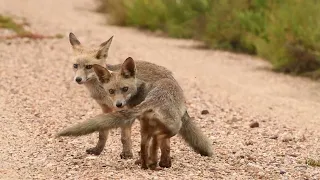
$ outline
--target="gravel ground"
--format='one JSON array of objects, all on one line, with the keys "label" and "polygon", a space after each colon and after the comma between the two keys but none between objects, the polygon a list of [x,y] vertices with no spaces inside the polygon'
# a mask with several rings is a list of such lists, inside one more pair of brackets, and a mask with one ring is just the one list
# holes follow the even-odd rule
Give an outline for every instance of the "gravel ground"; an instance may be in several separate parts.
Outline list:
[{"label": "gravel ground", "polygon": [[[320,179],[320,168],[304,165],[305,158],[319,158],[320,146],[319,142],[320,112],[320,84],[306,79],[271,73],[269,65],[257,58],[217,51],[195,49],[196,42],[157,37],[132,29],[105,25],[104,17],[91,11],[95,5],[93,0],[56,0],[52,1],[34,0],[1,0],[0,5],[0,13],[26,18],[34,32],[51,35],[59,33],[67,35],[61,39],[39,40],[35,41],[26,39],[0,41],[0,74],[1,78],[0,89],[1,144],[0,153],[0,179],[213,179]],[[190,115],[194,117],[205,133],[213,142],[215,155],[211,158],[203,157],[193,152],[179,137],[174,137],[172,144],[173,167],[159,172],[141,170],[134,162],[138,155],[140,139],[138,123],[135,123],[133,134],[134,160],[122,160],[119,156],[121,149],[119,130],[113,130],[108,140],[106,149],[98,157],[85,154],[85,149],[94,146],[97,140],[97,134],[78,138],[68,138],[54,139],[53,134],[65,127],[101,113],[99,107],[88,95],[85,87],[72,82],[72,65],[69,59],[71,51],[67,36],[70,31],[74,32],[83,43],[98,44],[115,34],[114,40],[110,50],[109,63],[121,63],[128,55],[136,59],[145,60],[165,66],[172,70],[184,89],[187,98]],[[202,110],[208,110],[209,114],[201,115]]]}]

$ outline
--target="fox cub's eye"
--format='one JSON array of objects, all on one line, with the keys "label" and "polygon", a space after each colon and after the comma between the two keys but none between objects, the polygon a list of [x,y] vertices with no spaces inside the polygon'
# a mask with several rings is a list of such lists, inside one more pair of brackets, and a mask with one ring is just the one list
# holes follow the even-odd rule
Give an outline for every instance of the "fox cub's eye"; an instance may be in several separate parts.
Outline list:
[{"label": "fox cub's eye", "polygon": [[116,93],[115,92],[113,89],[109,89],[109,93],[112,94]]},{"label": "fox cub's eye", "polygon": [[128,87],[123,87],[122,90],[123,92],[127,92],[128,91]]},{"label": "fox cub's eye", "polygon": [[73,64],[73,68],[77,69],[78,68],[78,64]]},{"label": "fox cub's eye", "polygon": [[92,67],[92,65],[86,65],[85,68],[87,69],[91,69]]}]

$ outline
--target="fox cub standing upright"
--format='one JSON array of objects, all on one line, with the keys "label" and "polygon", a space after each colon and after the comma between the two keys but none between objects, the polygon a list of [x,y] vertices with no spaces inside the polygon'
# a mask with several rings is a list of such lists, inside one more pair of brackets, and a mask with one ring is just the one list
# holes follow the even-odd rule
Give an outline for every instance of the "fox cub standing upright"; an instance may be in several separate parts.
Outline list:
[{"label": "fox cub standing upright", "polygon": [[[103,113],[109,113],[115,110],[123,109],[123,105],[119,107],[119,104],[113,104],[109,97],[107,92],[103,88],[101,84],[98,80],[94,71],[92,67],[93,64],[98,64],[105,67],[109,49],[112,41],[113,37],[108,40],[104,42],[98,47],[90,48],[84,47],[73,33],[69,33],[69,39],[70,43],[73,49],[73,54],[72,59],[74,63],[73,68],[75,73],[74,80],[79,84],[84,84],[87,88],[91,96],[101,106]],[[171,72],[165,68],[151,63],[142,61],[138,61],[136,64],[139,71],[140,72],[135,75],[139,78],[147,82],[154,82],[162,78],[166,78],[171,75]],[[127,125],[121,127],[121,141],[123,145],[123,149],[120,155],[120,157],[125,159],[133,157],[132,151],[131,130],[132,125],[128,122]],[[99,133],[99,139],[97,145],[93,148],[87,149],[86,152],[90,154],[99,155],[105,147],[106,141],[108,137],[108,130],[100,130]],[[109,70],[116,70],[120,68],[121,64],[117,65],[109,65],[107,66]],[[133,119],[131,122],[135,121]]]},{"label": "fox cub standing upright", "polygon": [[[131,119],[139,118],[141,126],[141,168],[145,169],[149,168],[154,170],[157,166],[157,153],[160,146],[161,154],[159,165],[161,167],[171,167],[170,148],[170,138],[179,133],[189,144],[196,151],[202,155],[211,156],[212,152],[211,144],[207,138],[203,135],[201,131],[194,123],[188,115],[185,103],[185,99],[181,88],[172,76],[161,79],[153,83],[148,83],[136,77],[137,72],[135,62],[129,57],[124,62],[121,67],[120,71],[110,73],[107,69],[99,65],[93,65],[94,70],[105,90],[109,92],[110,98],[114,104],[126,105],[130,108],[123,110],[106,114],[99,115],[91,119],[60,132],[57,136],[76,136],[83,135],[98,131],[121,127],[131,123]],[[152,140],[151,146],[149,148],[149,142]]]}]

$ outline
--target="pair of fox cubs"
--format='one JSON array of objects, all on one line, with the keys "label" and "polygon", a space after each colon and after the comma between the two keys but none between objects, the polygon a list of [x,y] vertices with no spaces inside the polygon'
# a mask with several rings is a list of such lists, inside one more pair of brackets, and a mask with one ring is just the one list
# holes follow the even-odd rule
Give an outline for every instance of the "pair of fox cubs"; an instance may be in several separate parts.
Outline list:
[{"label": "pair of fox cubs", "polygon": [[101,107],[104,113],[96,116],[88,120],[63,130],[56,135],[59,136],[77,136],[84,135],[99,131],[99,140],[96,147],[87,150],[87,153],[99,155],[103,149],[108,135],[108,130],[121,127],[121,141],[123,145],[123,152],[120,154],[121,158],[132,158],[131,128],[135,119],[139,119],[141,127],[141,143],[140,158],[137,162],[141,163],[141,168],[146,169],[158,169],[158,149],[162,150],[159,163],[159,167],[171,167],[170,146],[170,138],[178,134],[198,153],[204,156],[212,156],[212,150],[211,143],[191,119],[187,111],[183,91],[173,76],[171,71],[163,67],[144,61],[135,61],[129,56],[122,64],[114,65],[107,65],[105,64],[111,42],[113,37],[96,48],[89,49],[82,46],[80,42],[73,33],[69,33],[69,40],[73,48],[74,53],[73,58],[74,59],[75,81],[80,84],[84,84],[88,89],[92,98],[96,100]]}]

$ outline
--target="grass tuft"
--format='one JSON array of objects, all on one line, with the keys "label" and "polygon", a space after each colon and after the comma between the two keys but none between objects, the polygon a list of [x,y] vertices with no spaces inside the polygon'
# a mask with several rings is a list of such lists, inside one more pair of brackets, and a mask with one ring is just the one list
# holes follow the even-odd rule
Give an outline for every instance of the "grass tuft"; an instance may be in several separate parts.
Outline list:
[{"label": "grass tuft", "polygon": [[19,24],[17,24],[14,20],[9,17],[4,16],[0,14],[0,28],[7,29],[9,29],[13,31],[18,34],[24,34],[28,32],[24,29],[23,25]]},{"label": "grass tuft", "polygon": [[317,160],[309,158],[305,160],[307,161],[305,163],[310,166],[315,167],[320,167],[320,160]]},{"label": "grass tuft", "polygon": [[43,35],[35,33],[30,32],[26,30],[25,29],[23,24],[19,24],[15,22],[12,18],[5,16],[4,16],[0,14],[0,29],[7,29],[11,30],[17,34],[13,35],[5,36],[0,36],[0,39],[13,39],[20,38],[39,39],[50,39],[57,38],[59,39],[65,37],[61,34],[56,34],[55,36]]}]

